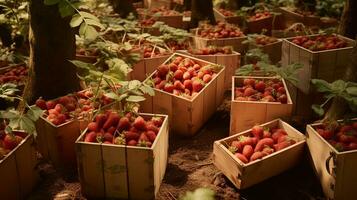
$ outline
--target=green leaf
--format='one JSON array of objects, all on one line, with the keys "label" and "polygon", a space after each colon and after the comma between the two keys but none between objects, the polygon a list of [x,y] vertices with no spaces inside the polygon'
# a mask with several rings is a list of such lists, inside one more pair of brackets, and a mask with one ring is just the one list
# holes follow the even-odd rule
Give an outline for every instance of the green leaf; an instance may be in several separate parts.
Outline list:
[{"label": "green leaf", "polygon": [[43,114],[45,112],[38,107],[34,105],[32,106],[30,106],[28,112],[27,110],[26,117],[27,117],[33,121],[36,122]]},{"label": "green leaf", "polygon": [[344,92],[347,86],[347,83],[345,81],[341,80],[337,80],[332,83],[331,84],[331,89],[336,93],[340,93]]},{"label": "green leaf", "polygon": [[140,102],[145,100],[145,97],[141,96],[132,95],[130,96],[126,99],[128,102]]},{"label": "green leaf", "polygon": [[320,106],[322,105],[318,105],[314,104],[313,106],[312,104],[312,108],[314,112],[320,116],[323,116],[324,114],[324,109]]},{"label": "green leaf", "polygon": [[347,93],[353,96],[357,96],[357,87],[356,87],[350,86],[352,87],[347,87],[346,90]]},{"label": "green leaf", "polygon": [[182,198],[181,196],[179,200],[214,200],[215,198],[215,192],[210,189],[206,188],[199,188],[192,192],[187,192]]},{"label": "green leaf", "polygon": [[108,92],[110,93],[106,93],[105,96],[112,99],[117,100],[119,100],[119,97],[116,93],[112,92]]},{"label": "green leaf", "polygon": [[76,27],[80,25],[83,21],[83,17],[81,15],[77,14],[73,15],[73,16],[70,22],[70,26],[72,27]]},{"label": "green leaf", "polygon": [[75,13],[75,9],[71,6],[71,4],[65,1],[60,1],[58,5],[60,14],[62,18],[70,16],[74,14]]},{"label": "green leaf", "polygon": [[91,19],[86,19],[85,22],[86,23],[89,25],[95,26],[101,28],[99,29],[104,29],[105,27],[98,21]]},{"label": "green leaf", "polygon": [[97,31],[93,26],[89,26],[88,24],[84,23],[82,23],[80,27],[79,32],[80,36],[81,36],[86,39],[89,40],[95,40],[98,36],[99,35]]},{"label": "green leaf", "polygon": [[91,19],[99,22],[100,20],[95,16],[87,12],[81,11],[78,13],[85,18]]},{"label": "green leaf", "polygon": [[317,90],[318,91],[323,93],[326,92],[331,92],[332,89],[331,88],[329,83],[324,80],[317,79],[313,79],[311,80],[312,84],[314,84]]},{"label": "green leaf", "polygon": [[44,4],[48,6],[53,5],[54,5],[60,2],[62,0],[44,0]]}]

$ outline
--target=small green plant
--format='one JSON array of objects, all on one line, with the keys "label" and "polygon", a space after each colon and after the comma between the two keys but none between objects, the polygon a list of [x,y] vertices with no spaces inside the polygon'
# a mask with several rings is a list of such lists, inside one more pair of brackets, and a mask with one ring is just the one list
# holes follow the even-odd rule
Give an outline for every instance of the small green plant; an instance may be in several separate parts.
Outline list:
[{"label": "small green plant", "polygon": [[210,189],[206,188],[199,188],[192,192],[186,192],[186,194],[178,199],[182,200],[214,200],[215,198],[215,192]]},{"label": "small green plant", "polygon": [[324,99],[325,97],[326,101],[320,105],[315,105],[317,104],[312,105],[312,108],[314,112],[320,116],[323,116],[325,112],[324,107],[333,99],[338,97],[344,99],[348,104],[350,108],[353,112],[357,112],[357,83],[351,82],[346,82],[342,80],[337,80],[331,83],[328,83],[327,81],[319,79],[312,79],[311,81],[312,83],[315,87],[317,91],[324,94]]}]

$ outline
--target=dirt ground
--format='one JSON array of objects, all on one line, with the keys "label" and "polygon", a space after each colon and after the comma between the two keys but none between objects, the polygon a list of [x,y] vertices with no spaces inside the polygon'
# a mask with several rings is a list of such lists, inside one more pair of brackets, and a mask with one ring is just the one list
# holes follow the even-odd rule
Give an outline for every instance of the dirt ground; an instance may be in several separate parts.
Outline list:
[{"label": "dirt ground", "polygon": [[[299,165],[292,169],[286,172],[245,190],[237,190],[230,182],[212,163],[212,153],[214,141],[228,136],[229,128],[229,94],[221,107],[200,131],[197,135],[190,139],[177,137],[170,135],[169,158],[165,176],[156,199],[163,200],[172,200],[177,199],[187,191],[191,191],[200,187],[206,187],[210,188],[216,192],[216,199],[228,200],[232,199],[251,200],[303,200],[324,199],[319,183],[313,171],[308,156],[305,156]],[[30,195],[29,199],[37,200],[54,199],[58,200],[77,199],[85,199],[81,194],[79,181],[75,178],[71,181],[65,180],[54,170],[52,166],[44,162],[40,165],[42,181],[36,190]]]}]

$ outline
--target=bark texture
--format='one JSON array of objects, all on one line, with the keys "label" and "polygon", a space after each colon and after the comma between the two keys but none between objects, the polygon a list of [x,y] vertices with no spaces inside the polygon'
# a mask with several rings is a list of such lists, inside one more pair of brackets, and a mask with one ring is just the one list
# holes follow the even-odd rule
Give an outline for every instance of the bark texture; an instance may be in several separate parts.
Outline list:
[{"label": "bark texture", "polygon": [[192,11],[191,18],[191,28],[196,28],[198,25],[200,21],[208,20],[211,24],[215,24],[216,23],[213,11],[213,4],[212,0],[192,0],[191,3],[191,13]]},{"label": "bark texture", "polygon": [[357,35],[357,20],[356,22],[357,16],[357,1],[355,0],[347,0],[344,9],[341,19],[341,21],[339,29],[339,33],[345,36],[350,38],[355,39]]},{"label": "bark texture", "polygon": [[57,6],[47,6],[43,4],[43,0],[32,0],[29,7],[30,17],[30,28],[29,35],[30,47],[29,72],[30,76],[28,82],[25,87],[24,94],[25,100],[29,103],[33,103],[40,95],[46,99],[52,99],[80,89],[79,80],[76,74],[76,67],[68,61],[75,59],[75,38],[74,31],[70,28],[69,23],[70,17],[65,19],[61,18]]}]

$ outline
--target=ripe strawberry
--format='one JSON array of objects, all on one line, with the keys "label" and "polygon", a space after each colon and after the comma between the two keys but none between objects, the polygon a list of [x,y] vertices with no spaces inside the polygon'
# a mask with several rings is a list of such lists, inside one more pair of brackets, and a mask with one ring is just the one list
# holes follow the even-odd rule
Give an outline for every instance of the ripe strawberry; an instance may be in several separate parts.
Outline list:
[{"label": "ripe strawberry", "polygon": [[36,106],[43,110],[47,110],[47,108],[46,101],[41,98],[39,98],[38,100],[37,98],[35,105],[36,103]]},{"label": "ripe strawberry", "polygon": [[129,118],[128,118],[124,116],[125,117],[121,117],[118,124],[117,128],[119,132],[124,131],[122,130],[127,130],[131,126]]},{"label": "ripe strawberry", "polygon": [[162,80],[160,83],[155,86],[156,89],[160,89],[160,90],[164,89],[164,88],[166,84],[166,80]]},{"label": "ripe strawberry", "polygon": [[333,134],[333,132],[329,130],[319,129],[319,128],[315,130],[325,139],[328,140],[332,138]]},{"label": "ripe strawberry", "polygon": [[243,83],[245,86],[249,86],[249,85],[253,87],[254,87],[256,81],[254,80],[256,79],[247,79],[249,78],[245,79],[244,78]]},{"label": "ripe strawberry", "polygon": [[181,80],[183,77],[184,72],[181,70],[176,70],[174,74],[174,78],[178,80]]},{"label": "ripe strawberry", "polygon": [[286,92],[285,88],[283,87],[279,87],[277,90],[278,93],[285,94]]},{"label": "ripe strawberry", "polygon": [[157,127],[161,127],[161,126],[163,122],[163,118],[161,117],[152,117],[151,122],[152,120],[153,124],[157,126]]},{"label": "ripe strawberry", "polygon": [[70,101],[69,97],[67,96],[62,96],[64,97],[60,97],[58,100],[58,103],[64,105],[68,104]]},{"label": "ripe strawberry", "polygon": [[254,149],[254,152],[258,152],[262,151],[264,147],[269,146],[269,147],[273,147],[274,143],[274,140],[270,138],[265,138],[263,139],[262,139],[259,141],[258,142]]},{"label": "ripe strawberry", "polygon": [[183,78],[185,80],[190,79],[191,78],[191,74],[187,71],[185,73],[184,71]]},{"label": "ripe strawberry", "polygon": [[268,130],[264,130],[263,134],[263,138],[271,138],[272,135],[270,131]]},{"label": "ripe strawberry", "polygon": [[95,132],[90,132],[86,134],[84,141],[87,142],[97,142],[96,137],[97,137],[97,133]]},{"label": "ripe strawberry", "polygon": [[169,69],[174,72],[176,72],[176,71],[178,68],[178,66],[174,63],[170,63],[169,65]]},{"label": "ripe strawberry", "polygon": [[174,85],[175,89],[180,90],[184,90],[185,88],[185,86],[180,82],[182,81],[176,80],[174,83]]},{"label": "ripe strawberry", "polygon": [[281,137],[283,135],[287,135],[287,133],[282,129],[277,129],[274,133],[273,131],[272,138],[273,139],[276,144],[277,142],[280,136]]},{"label": "ripe strawberry", "polygon": [[69,112],[71,112],[75,110],[76,108],[75,104],[71,103],[69,103],[65,105],[66,110]]},{"label": "ripe strawberry", "polygon": [[46,103],[47,110],[53,109],[56,105],[56,102],[52,100],[48,101]]},{"label": "ripe strawberry", "polygon": [[278,101],[279,101],[284,104],[287,103],[287,96],[284,94],[278,97]]},{"label": "ripe strawberry", "polygon": [[138,144],[136,140],[131,140],[126,144],[129,146],[137,146],[137,144]]},{"label": "ripe strawberry", "polygon": [[147,138],[146,132],[142,132],[144,133],[141,133],[138,140],[141,141],[151,142],[150,141],[148,137]]},{"label": "ripe strawberry", "polygon": [[193,81],[192,84],[192,91],[194,92],[198,92],[202,90],[204,86],[204,85],[201,80],[197,79]]},{"label": "ripe strawberry", "polygon": [[107,119],[107,116],[104,114],[98,114],[95,118],[95,122],[97,123],[98,127],[98,128],[102,128]]},{"label": "ripe strawberry", "polygon": [[243,149],[243,143],[237,140],[233,141],[232,140],[231,146],[237,149],[236,150],[236,151],[241,152]]},{"label": "ripe strawberry", "polygon": [[357,143],[355,142],[351,142],[353,143],[349,143],[347,147],[349,151],[350,150],[357,150]]},{"label": "ripe strawberry", "polygon": [[169,67],[166,65],[160,65],[157,69],[158,75],[159,77],[164,78],[165,78],[167,74],[169,71]]},{"label": "ripe strawberry", "polygon": [[157,126],[156,127],[152,121],[150,121],[146,123],[146,130],[148,131],[152,131],[156,134],[158,134],[159,130],[159,128]]},{"label": "ripe strawberry", "polygon": [[200,70],[197,74],[197,78],[202,79],[203,79],[203,78],[205,74],[201,71]]},{"label": "ripe strawberry", "polygon": [[151,142],[153,143],[155,141],[156,137],[156,133],[153,131],[146,131],[148,132],[144,132],[147,137],[150,141]]},{"label": "ripe strawberry", "polygon": [[87,127],[88,131],[92,131],[97,132],[99,129],[98,124],[95,122],[90,122]]},{"label": "ripe strawberry", "polygon": [[262,152],[258,151],[259,152],[254,152],[252,156],[250,157],[250,161],[254,161],[258,159],[260,159],[264,157],[264,154]]},{"label": "ripe strawberry", "polygon": [[292,143],[289,141],[284,141],[282,142],[274,145],[275,152],[276,151],[278,151],[283,149],[291,145]]},{"label": "ripe strawberry", "polygon": [[250,145],[246,145],[243,147],[242,153],[248,160],[254,152],[253,147]]},{"label": "ripe strawberry", "polygon": [[202,79],[204,79],[202,80],[206,83],[208,83],[212,80],[212,76],[209,74],[205,74]]},{"label": "ripe strawberry", "polygon": [[108,118],[105,123],[104,122],[103,128],[106,129],[110,128],[112,126],[116,127],[119,121],[119,115],[115,112],[113,112],[109,114]]},{"label": "ripe strawberry", "polygon": [[112,143],[114,138],[112,134],[108,133],[105,133],[103,137],[103,141],[106,141]]},{"label": "ripe strawberry", "polygon": [[115,127],[111,127],[107,130],[107,134],[108,133],[112,135],[114,135],[114,134],[117,129]]},{"label": "ripe strawberry", "polygon": [[238,159],[244,163],[248,163],[249,162],[247,158],[247,156],[246,158],[243,154],[239,153],[235,153],[235,155]]},{"label": "ripe strawberry", "polygon": [[191,90],[192,90],[192,80],[184,80],[184,82],[183,83],[185,88]]},{"label": "ripe strawberry", "polygon": [[246,97],[252,96],[252,95],[256,94],[257,91],[250,87],[247,87],[244,91],[243,95]]},{"label": "ripe strawberry", "polygon": [[55,115],[56,116],[60,114],[58,111],[59,110],[53,109],[49,109],[48,111],[49,115]]},{"label": "ripe strawberry", "polygon": [[19,144],[23,139],[22,137],[15,135],[13,135],[7,134],[4,139],[3,142],[3,146],[5,149],[12,150],[18,146]]},{"label": "ripe strawberry", "polygon": [[167,83],[166,83],[164,87],[164,91],[169,92],[167,93],[172,93],[175,88],[173,84],[169,82]]},{"label": "ripe strawberry", "polygon": [[265,81],[260,81],[255,84],[255,89],[260,92],[264,92],[266,85],[264,82]]},{"label": "ripe strawberry", "polygon": [[263,148],[262,153],[266,155],[264,156],[272,154],[273,152],[274,154],[274,149],[268,146],[267,146]]},{"label": "ripe strawberry", "polygon": [[143,117],[139,116],[134,120],[133,126],[137,129],[140,130],[146,130],[146,122]]},{"label": "ripe strawberry", "polygon": [[259,126],[260,125],[256,125],[252,128],[251,132],[253,136],[259,139],[263,137],[263,133],[264,131],[263,127]]}]

